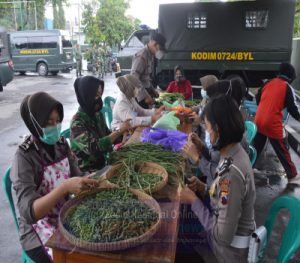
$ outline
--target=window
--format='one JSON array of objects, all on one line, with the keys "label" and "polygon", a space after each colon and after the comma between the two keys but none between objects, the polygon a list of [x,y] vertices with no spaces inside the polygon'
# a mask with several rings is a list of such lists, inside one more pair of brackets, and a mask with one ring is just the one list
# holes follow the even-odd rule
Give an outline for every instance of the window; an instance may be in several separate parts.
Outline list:
[{"label": "window", "polygon": [[189,13],[187,19],[187,28],[190,29],[203,29],[207,28],[207,15],[204,13]]},{"label": "window", "polygon": [[28,40],[28,48],[31,49],[42,49],[43,47],[42,37],[29,37]]},{"label": "window", "polygon": [[27,38],[25,37],[16,37],[18,38],[14,38],[13,40],[15,44],[16,49],[24,49],[28,48],[27,42]]},{"label": "window", "polygon": [[69,37],[67,36],[62,36],[62,47],[64,48],[68,47],[72,47],[72,44]]},{"label": "window", "polygon": [[57,48],[58,42],[58,37],[56,36],[46,36],[44,37],[43,38],[43,48]]},{"label": "window", "polygon": [[248,11],[246,12],[245,23],[245,27],[248,29],[264,29],[266,28],[268,24],[269,12],[266,10],[262,10],[260,11]]}]

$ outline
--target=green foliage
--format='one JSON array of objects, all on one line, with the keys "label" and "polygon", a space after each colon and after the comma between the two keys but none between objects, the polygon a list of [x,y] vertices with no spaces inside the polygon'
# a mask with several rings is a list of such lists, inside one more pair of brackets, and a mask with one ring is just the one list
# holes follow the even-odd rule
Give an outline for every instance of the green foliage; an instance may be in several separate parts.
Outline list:
[{"label": "green foliage", "polygon": [[294,24],[294,37],[300,37],[300,1],[297,1],[296,6],[296,10]]},{"label": "green foliage", "polygon": [[125,16],[125,13],[129,6],[127,2],[123,0],[97,0],[99,1],[92,0],[94,1],[85,4],[84,8],[82,24],[84,25],[84,31],[86,35],[88,42],[93,43],[103,43],[106,45],[112,46],[120,43],[129,36],[132,31],[137,29],[140,23],[140,21],[136,19],[131,19]]}]

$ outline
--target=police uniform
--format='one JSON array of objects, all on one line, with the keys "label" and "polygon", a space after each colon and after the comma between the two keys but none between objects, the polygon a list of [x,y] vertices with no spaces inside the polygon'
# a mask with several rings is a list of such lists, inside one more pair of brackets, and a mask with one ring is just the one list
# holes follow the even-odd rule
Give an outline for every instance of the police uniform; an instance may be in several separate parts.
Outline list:
[{"label": "police uniform", "polygon": [[247,262],[248,251],[250,238],[251,233],[255,230],[254,210],[255,196],[255,186],[253,173],[249,158],[247,154],[239,143],[230,148],[226,155],[221,157],[214,180],[209,190],[211,197],[211,204],[213,212],[210,212],[203,204],[201,200],[197,199],[192,205],[192,209],[208,233],[208,241],[218,261],[223,262],[234,263]]},{"label": "police uniform", "polygon": [[132,63],[131,74],[135,76],[140,80],[142,84],[142,88],[137,98],[138,102],[140,102],[146,98],[149,94],[148,95],[147,89],[149,89],[153,88],[152,85],[152,80],[151,78],[153,71],[154,58],[149,49],[147,45],[143,48],[143,49],[139,51],[134,55]]}]

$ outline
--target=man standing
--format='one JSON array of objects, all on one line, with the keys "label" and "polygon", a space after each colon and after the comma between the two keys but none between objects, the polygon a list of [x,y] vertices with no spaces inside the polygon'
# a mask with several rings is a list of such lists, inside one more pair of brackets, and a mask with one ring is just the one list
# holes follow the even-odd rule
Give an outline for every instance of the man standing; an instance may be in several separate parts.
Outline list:
[{"label": "man standing", "polygon": [[79,44],[76,44],[75,51],[74,49],[74,54],[76,61],[76,77],[81,76],[82,76],[82,72],[81,74],[82,68],[82,56],[81,49]]},{"label": "man standing", "polygon": [[300,174],[297,175],[297,170],[292,160],[285,141],[284,136],[283,115],[282,111],[286,108],[289,113],[297,120],[300,121],[300,114],[295,99],[294,91],[290,84],[296,77],[295,69],[290,63],[282,63],[280,66],[279,75],[265,84],[259,91],[256,97],[258,107],[255,119],[258,131],[254,141],[254,146],[257,151],[257,158],[258,158],[265,145],[268,138],[287,175],[288,183],[300,183]]},{"label": "man standing", "polygon": [[99,54],[96,42],[93,46],[92,51],[92,61],[93,71],[92,69],[93,75],[94,75],[98,73],[99,65]]},{"label": "man standing", "polygon": [[154,60],[156,57],[159,61],[163,57],[165,49],[165,44],[166,40],[164,36],[157,32],[153,32],[150,36],[150,40],[148,44],[141,50],[134,55],[131,70],[131,74],[138,78],[142,84],[142,89],[139,93],[137,100],[140,105],[144,108],[149,109],[147,108],[155,103],[152,97],[158,97],[158,93],[155,90],[152,83],[152,79]]}]

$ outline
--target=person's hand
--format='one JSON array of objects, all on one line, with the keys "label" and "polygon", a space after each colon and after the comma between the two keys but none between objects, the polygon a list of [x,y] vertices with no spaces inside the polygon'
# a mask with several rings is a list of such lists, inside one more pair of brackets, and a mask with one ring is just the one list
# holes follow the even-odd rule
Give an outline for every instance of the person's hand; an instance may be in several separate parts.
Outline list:
[{"label": "person's hand", "polygon": [[196,176],[192,176],[191,178],[187,178],[188,184],[188,188],[192,190],[192,191],[196,193],[197,192],[202,193],[200,194],[205,194],[206,188],[206,184],[205,184],[199,180]]},{"label": "person's hand", "polygon": [[190,133],[192,134],[189,134],[189,136],[188,140],[192,142],[197,148],[197,149],[199,152],[199,153],[201,152],[203,147],[204,147],[204,143],[202,141],[198,136],[198,135],[194,133]]},{"label": "person's hand", "polygon": [[161,116],[161,114],[159,113],[154,113],[156,114],[152,115],[151,119],[152,123],[155,123]]},{"label": "person's hand", "polygon": [[178,194],[180,198],[180,202],[184,204],[191,204],[197,200],[197,197],[195,193],[186,186],[183,189],[180,185],[178,189]]},{"label": "person's hand", "polygon": [[150,106],[151,106],[155,103],[151,96],[147,95],[149,96],[145,96],[147,97],[144,99],[146,104]]},{"label": "person's hand", "polygon": [[99,184],[98,180],[87,178],[89,177],[73,177],[63,182],[63,186],[66,194],[78,194],[83,191],[90,190],[97,188],[99,185]]},{"label": "person's hand", "polygon": [[126,132],[127,132],[132,128],[130,123],[131,119],[127,119],[126,121],[121,124],[120,129],[120,133],[123,134]]},{"label": "person's hand", "polygon": [[155,111],[156,114],[162,114],[163,110],[164,112],[166,108],[164,107],[166,106],[162,106],[156,110]]}]

